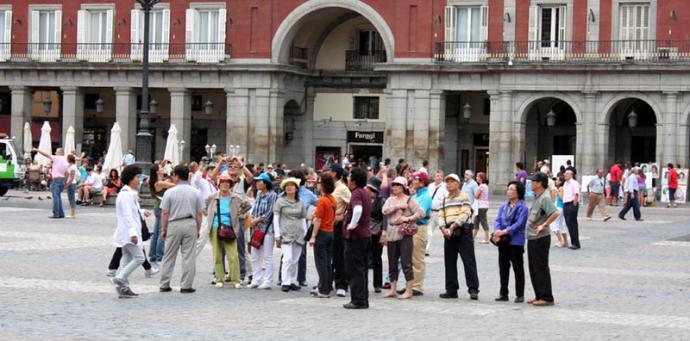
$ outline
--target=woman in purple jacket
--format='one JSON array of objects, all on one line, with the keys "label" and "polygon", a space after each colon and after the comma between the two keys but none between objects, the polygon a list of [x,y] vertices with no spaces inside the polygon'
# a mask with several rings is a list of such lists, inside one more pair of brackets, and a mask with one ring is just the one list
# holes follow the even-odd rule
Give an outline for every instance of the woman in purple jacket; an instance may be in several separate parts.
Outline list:
[{"label": "woman in purple jacket", "polygon": [[515,277],[515,286],[516,294],[515,303],[520,303],[524,302],[524,295],[525,279],[523,263],[523,258],[525,239],[525,228],[528,215],[529,209],[524,201],[525,191],[524,185],[519,181],[511,181],[507,186],[507,200],[501,207],[495,222],[495,229],[491,239],[498,247],[500,275],[500,295],[494,300],[499,301],[508,301],[508,288],[511,263]]}]

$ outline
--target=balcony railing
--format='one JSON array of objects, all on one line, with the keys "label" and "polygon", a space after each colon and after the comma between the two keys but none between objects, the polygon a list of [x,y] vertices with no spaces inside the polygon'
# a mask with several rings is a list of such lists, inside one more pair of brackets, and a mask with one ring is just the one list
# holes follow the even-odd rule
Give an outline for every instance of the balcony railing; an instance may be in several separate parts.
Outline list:
[{"label": "balcony railing", "polygon": [[576,64],[599,63],[651,63],[690,62],[690,40],[619,40],[617,41],[506,41],[472,42],[446,42],[436,43],[435,59],[439,62],[468,63],[500,63],[504,62],[521,63],[571,63]]},{"label": "balcony railing", "polygon": [[[143,43],[115,43],[111,44],[71,43],[45,43],[16,43],[8,44],[0,44],[0,62],[82,62],[104,63],[117,62],[140,62],[143,58]],[[221,63],[230,59],[231,45],[222,43],[198,43],[164,44],[151,43],[149,50],[149,62],[154,63]]]},{"label": "balcony railing", "polygon": [[386,61],[386,51],[374,51],[364,52],[352,50],[348,50],[346,53],[346,71],[369,71],[373,70],[374,64],[377,63],[382,63]]}]

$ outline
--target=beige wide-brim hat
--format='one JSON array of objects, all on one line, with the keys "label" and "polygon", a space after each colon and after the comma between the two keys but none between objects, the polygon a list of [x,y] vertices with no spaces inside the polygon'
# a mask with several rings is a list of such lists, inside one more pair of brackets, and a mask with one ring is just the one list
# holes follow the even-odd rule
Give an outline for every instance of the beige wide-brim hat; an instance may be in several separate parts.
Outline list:
[{"label": "beige wide-brim hat", "polygon": [[300,179],[299,179],[292,177],[291,178],[287,178],[282,181],[280,185],[281,189],[284,190],[286,185],[290,183],[294,183],[297,188],[299,188],[301,182]]}]

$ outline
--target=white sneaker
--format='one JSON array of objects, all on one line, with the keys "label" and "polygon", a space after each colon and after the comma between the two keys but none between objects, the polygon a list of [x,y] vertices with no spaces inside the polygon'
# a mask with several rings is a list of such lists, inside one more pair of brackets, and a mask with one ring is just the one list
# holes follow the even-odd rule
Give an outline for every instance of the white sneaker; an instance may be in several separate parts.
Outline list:
[{"label": "white sneaker", "polygon": [[242,289],[243,287],[244,286],[240,283],[238,283],[234,285],[234,288],[237,289]]},{"label": "white sneaker", "polygon": [[109,277],[114,277],[116,273],[117,270],[108,270],[106,276]]},{"label": "white sneaker", "polygon": [[346,297],[346,293],[344,289],[337,289],[336,294],[337,297]]},{"label": "white sneaker", "polygon": [[261,284],[258,288],[258,289],[265,290],[269,290],[271,289],[271,285],[267,284]]},{"label": "white sneaker", "polygon": [[215,284],[215,287],[218,288],[223,288],[224,284],[223,282],[219,282]]},{"label": "white sneaker", "polygon": [[145,271],[145,276],[148,278],[150,278],[155,275],[159,273],[161,271],[157,268],[153,267]]}]

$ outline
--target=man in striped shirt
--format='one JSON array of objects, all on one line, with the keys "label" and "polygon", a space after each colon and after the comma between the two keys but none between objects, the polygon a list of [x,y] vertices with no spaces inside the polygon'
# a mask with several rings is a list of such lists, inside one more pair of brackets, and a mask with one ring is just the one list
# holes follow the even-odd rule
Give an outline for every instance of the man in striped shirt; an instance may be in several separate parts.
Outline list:
[{"label": "man in striped shirt", "polygon": [[471,201],[467,193],[460,191],[460,180],[457,174],[450,174],[445,177],[446,188],[449,194],[443,199],[438,215],[440,229],[444,237],[444,258],[446,285],[446,292],[441,294],[439,298],[458,298],[457,292],[459,288],[457,269],[458,252],[462,260],[465,273],[465,278],[471,300],[478,300],[479,285],[472,233],[473,227],[470,219],[472,215]]}]

